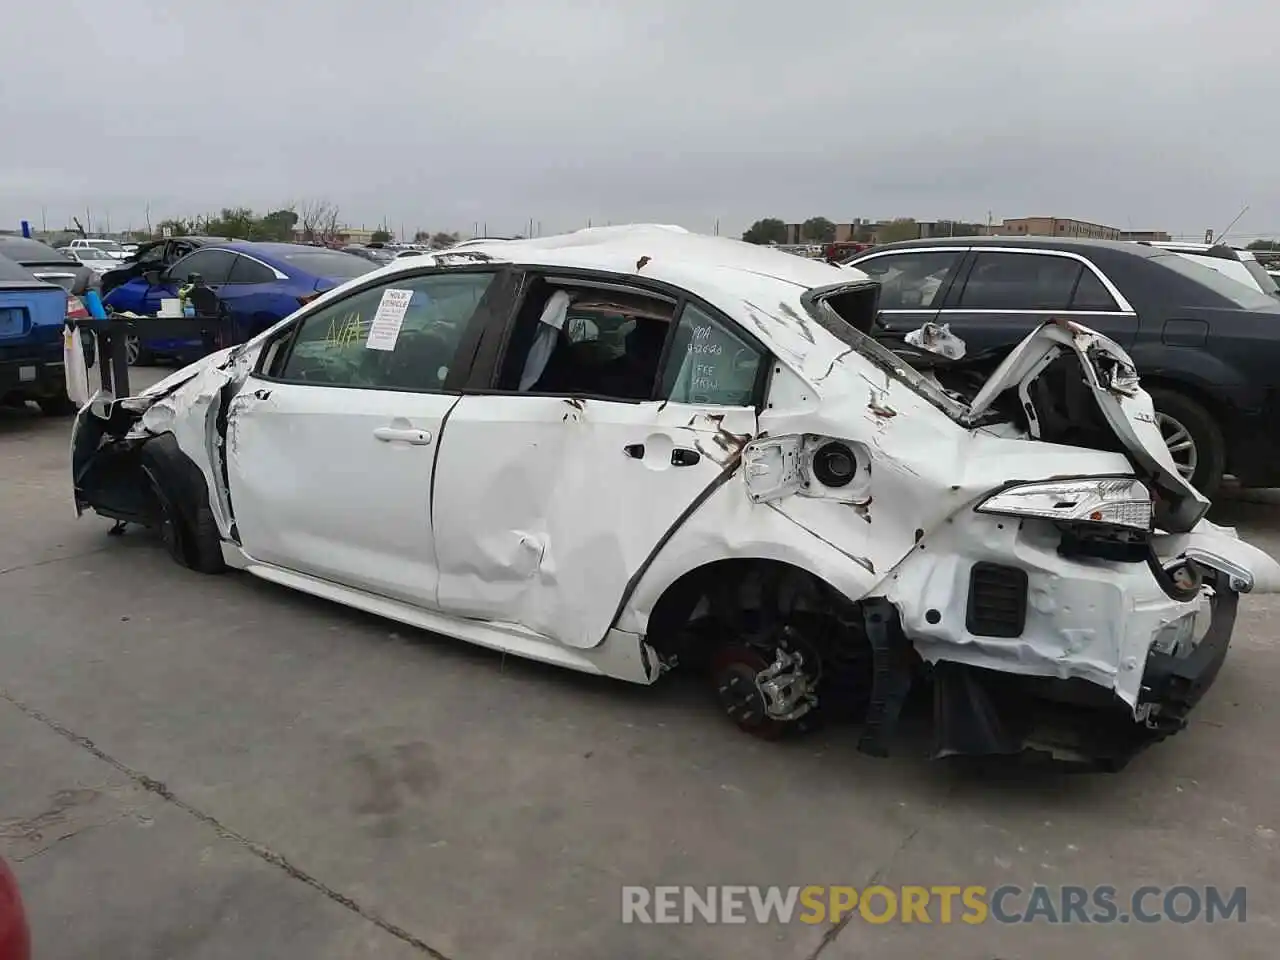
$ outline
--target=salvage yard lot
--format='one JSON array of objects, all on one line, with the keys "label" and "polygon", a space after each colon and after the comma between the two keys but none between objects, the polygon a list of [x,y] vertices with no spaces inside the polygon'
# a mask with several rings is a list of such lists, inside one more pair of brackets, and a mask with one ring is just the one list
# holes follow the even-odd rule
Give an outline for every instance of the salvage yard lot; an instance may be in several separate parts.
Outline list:
[{"label": "salvage yard lot", "polygon": [[[0,849],[23,885],[39,958],[451,957],[732,958],[973,957],[1273,957],[1280,911],[1280,659],[1274,637],[1280,597],[1244,598],[1231,658],[1188,729],[1111,776],[980,770],[925,762],[920,739],[909,735],[894,758],[876,761],[855,752],[856,729],[831,729],[790,745],[761,744],[732,729],[696,685],[673,678],[647,690],[518,661],[375,619],[235,573],[210,578],[173,566],[156,540],[140,530],[112,539],[100,518],[73,519],[67,470],[69,422],[4,411],[0,425]],[[622,884],[870,884],[1110,884],[1125,892],[1146,884],[1248,887],[1246,923],[1135,926],[872,926],[856,917],[836,935],[821,926],[622,926]],[[1280,555],[1280,505],[1225,499],[1212,516]]]}]

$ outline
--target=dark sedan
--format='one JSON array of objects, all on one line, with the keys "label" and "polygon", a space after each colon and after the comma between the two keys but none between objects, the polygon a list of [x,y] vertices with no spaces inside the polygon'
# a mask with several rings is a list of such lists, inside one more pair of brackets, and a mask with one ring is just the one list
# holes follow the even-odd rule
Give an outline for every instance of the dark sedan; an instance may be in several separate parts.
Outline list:
[{"label": "dark sedan", "polygon": [[102,277],[102,293],[104,297],[113,289],[141,276],[148,271],[163,271],[183,257],[205,245],[228,242],[226,238],[207,236],[185,236],[148,241],[140,244],[130,257],[117,268],[107,271]]},{"label": "dark sedan", "polygon": [[0,235],[0,255],[22,266],[41,280],[57,284],[72,295],[80,296],[92,289],[100,289],[101,283],[97,275],[87,266],[40,241],[20,236]]},{"label": "dark sedan", "polygon": [[1228,473],[1250,486],[1280,486],[1280,301],[1169,251],[1132,243],[1029,237],[970,237],[911,241],[877,247],[844,262],[882,282],[878,337],[891,344],[926,322],[947,324],[972,355],[1009,349],[1049,316],[1071,318],[1116,340],[1130,353],[1154,402],[1162,432],[1181,473],[1210,495]]}]

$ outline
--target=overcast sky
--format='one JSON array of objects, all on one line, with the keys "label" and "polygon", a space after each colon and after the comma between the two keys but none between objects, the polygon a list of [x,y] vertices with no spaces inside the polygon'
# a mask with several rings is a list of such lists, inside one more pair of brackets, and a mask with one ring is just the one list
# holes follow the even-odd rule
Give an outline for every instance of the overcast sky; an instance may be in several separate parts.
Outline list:
[{"label": "overcast sky", "polygon": [[547,233],[602,222],[657,221],[737,234],[758,217],[973,219],[1052,215],[1185,233],[1220,230],[1248,203],[1238,235],[1280,234],[1280,0],[906,0],[902,4],[779,0],[458,0],[21,0],[4,8],[0,48],[0,225],[14,228],[21,217],[59,227],[85,208],[117,230],[166,217],[328,198],[352,224],[464,230],[486,222],[490,233],[523,232],[531,217]]}]

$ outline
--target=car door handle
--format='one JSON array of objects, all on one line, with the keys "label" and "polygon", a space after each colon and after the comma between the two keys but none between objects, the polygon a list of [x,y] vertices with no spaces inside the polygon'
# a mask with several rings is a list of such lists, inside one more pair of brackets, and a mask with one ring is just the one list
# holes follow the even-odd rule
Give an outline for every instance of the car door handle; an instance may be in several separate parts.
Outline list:
[{"label": "car door handle", "polygon": [[643,459],[645,452],[645,445],[642,443],[637,443],[624,446],[623,450],[626,456],[635,459]]},{"label": "car door handle", "polygon": [[379,427],[372,432],[379,441],[390,442],[398,441],[416,445],[428,445],[433,437],[429,431],[414,429],[387,427]]},{"label": "car door handle", "polygon": [[253,393],[254,397],[259,400],[267,400],[272,392],[268,389],[258,388]]},{"label": "car door handle", "polygon": [[694,450],[683,448],[674,448],[671,454],[671,462],[673,466],[681,467],[696,465],[700,460],[700,454]]}]

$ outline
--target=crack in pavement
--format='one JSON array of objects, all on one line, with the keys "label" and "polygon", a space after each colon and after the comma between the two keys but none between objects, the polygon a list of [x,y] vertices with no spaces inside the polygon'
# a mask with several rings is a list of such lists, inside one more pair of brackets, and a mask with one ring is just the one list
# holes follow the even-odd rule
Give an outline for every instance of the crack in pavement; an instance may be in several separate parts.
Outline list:
[{"label": "crack in pavement", "polygon": [[295,865],[282,855],[224,825],[214,817],[176,796],[166,784],[128,766],[102,750],[89,739],[76,733],[52,718],[0,688],[0,699],[9,703],[29,718],[41,723],[60,736],[110,765],[143,789],[160,797],[185,813],[212,828],[221,838],[237,843],[255,857],[282,870],[292,878],[306,884],[336,903],[435,960],[451,960],[445,954],[346,895],[337,891]]},{"label": "crack in pavement", "polygon": [[[880,866],[875,869],[869,879],[863,885],[863,890],[878,884],[902,852],[906,849],[921,830],[921,826],[916,826],[910,830],[900,843]],[[816,960],[836,939],[852,920],[854,915],[851,911],[833,925],[828,928],[818,946],[805,960]]]},{"label": "crack in pavement", "polygon": [[10,573],[31,569],[47,565],[64,562],[104,552],[112,548],[109,545],[62,557],[56,557],[0,569],[0,576]]},{"label": "crack in pavement", "polygon": [[14,858],[13,862],[17,864],[25,863],[38,857],[64,841],[96,828],[113,824],[127,818],[131,814],[126,812],[101,823],[93,823],[85,825],[60,836],[30,854]]}]

